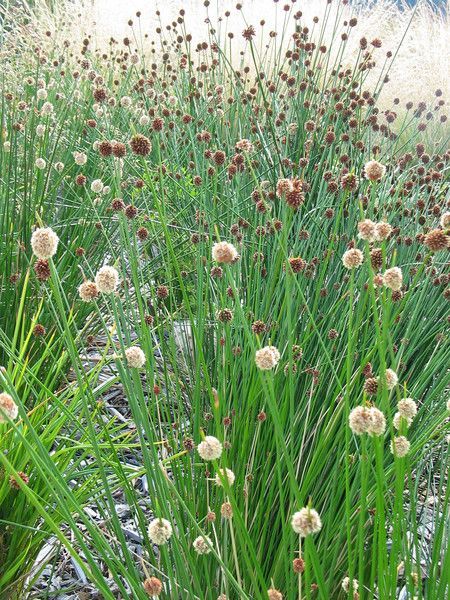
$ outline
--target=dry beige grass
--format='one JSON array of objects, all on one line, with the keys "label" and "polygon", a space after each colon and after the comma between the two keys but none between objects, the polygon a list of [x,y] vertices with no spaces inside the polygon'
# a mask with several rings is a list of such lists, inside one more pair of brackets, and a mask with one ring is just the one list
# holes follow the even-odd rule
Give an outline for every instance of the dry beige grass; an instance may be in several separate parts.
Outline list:
[{"label": "dry beige grass", "polygon": [[[166,25],[176,18],[181,4],[185,10],[187,30],[193,34],[194,42],[207,39],[208,27],[205,21],[207,14],[221,36],[225,38],[227,32],[232,31],[236,34],[234,42],[234,59],[237,64],[241,59],[240,52],[244,51],[243,61],[250,61],[245,52],[245,41],[240,34],[246,23],[257,26],[261,19],[265,19],[264,36],[272,29],[281,34],[283,27],[292,32],[294,26],[292,17],[287,20],[282,1],[275,5],[273,0],[244,0],[242,12],[235,11],[235,1],[212,1],[207,13],[202,0],[157,0],[151,9],[145,0],[91,0],[61,1],[55,15],[46,10],[46,0],[38,0],[35,18],[30,29],[25,30],[25,38],[45,38],[44,32],[49,29],[60,39],[80,40],[80,31],[84,35],[91,34],[93,45],[99,48],[107,47],[111,36],[119,40],[130,34],[129,19],[134,19],[137,26],[136,12],[141,11],[140,27],[142,34],[148,33],[148,38],[143,41],[150,48],[155,28],[161,24]],[[329,44],[336,33],[333,29],[337,13],[341,22],[357,14],[358,23],[351,33],[355,43],[349,44],[342,58],[344,63],[351,63],[358,48],[358,41],[363,35],[369,39],[380,38],[383,42],[383,50],[379,52],[379,63],[369,76],[376,81],[386,51],[399,52],[390,71],[390,83],[383,89],[382,104],[390,108],[395,97],[399,97],[402,101],[431,101],[436,89],[440,88],[446,101],[450,98],[450,73],[448,67],[450,56],[450,8],[447,3],[447,11],[437,12],[425,1],[420,1],[415,9],[405,6],[400,10],[397,3],[392,0],[380,0],[372,6],[362,1],[357,9],[333,0],[323,39]],[[301,9],[303,16],[301,21],[313,27],[313,16],[322,17],[315,29],[318,35],[327,2],[323,0],[304,0],[300,3],[293,5],[295,11]],[[221,21],[217,21],[228,8],[231,12],[230,17]],[[161,12],[159,20],[155,13],[157,8]],[[263,49],[266,39],[260,43]]]}]

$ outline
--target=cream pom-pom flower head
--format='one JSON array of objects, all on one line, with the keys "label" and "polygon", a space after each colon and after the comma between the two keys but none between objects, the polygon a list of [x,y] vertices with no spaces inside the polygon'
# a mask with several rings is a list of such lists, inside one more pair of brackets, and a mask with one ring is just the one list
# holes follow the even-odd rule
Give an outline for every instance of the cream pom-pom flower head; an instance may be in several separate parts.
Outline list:
[{"label": "cream pom-pom flower head", "polygon": [[98,289],[102,293],[113,293],[117,288],[119,281],[119,276],[118,272],[115,268],[108,265],[105,265],[99,269],[95,277],[95,283]]},{"label": "cream pom-pom flower head", "polygon": [[280,359],[280,353],[275,346],[266,346],[256,351],[255,356],[255,362],[257,367],[262,370],[269,370],[274,368],[278,363]]},{"label": "cream pom-pom flower head", "polygon": [[57,235],[51,228],[47,227],[45,228],[39,228],[34,231],[31,237],[31,245],[34,255],[39,259],[46,260],[56,255],[59,239]]},{"label": "cream pom-pom flower head", "polygon": [[363,262],[363,254],[360,249],[355,248],[351,248],[344,253],[342,257],[342,261],[345,268],[349,269],[353,269],[359,267]]},{"label": "cream pom-pom flower head", "polygon": [[204,460],[215,460],[219,459],[222,453],[222,444],[218,439],[213,436],[206,436],[202,442],[198,446],[197,450],[200,456]]},{"label": "cream pom-pom flower head", "polygon": [[148,533],[150,539],[154,544],[158,545],[162,545],[166,544],[172,535],[173,532],[172,527],[169,521],[163,518],[156,518],[151,522],[149,526]]},{"label": "cream pom-pom flower head", "polygon": [[323,526],[319,514],[315,509],[308,507],[304,507],[292,516],[291,524],[294,531],[296,533],[303,537],[319,532]]},{"label": "cream pom-pom flower head", "polygon": [[86,280],[79,286],[78,291],[80,297],[83,302],[89,302],[93,300],[98,297],[99,291],[95,282],[90,281]]},{"label": "cream pom-pom flower head", "polygon": [[231,486],[234,484],[235,478],[235,474],[230,469],[226,468],[225,469],[221,469],[220,468],[219,473],[217,473],[215,477],[215,481],[216,485],[221,486],[223,486],[223,480],[224,480],[228,481],[228,485]]},{"label": "cream pom-pom flower head", "polygon": [[125,350],[125,355],[127,362],[128,366],[132,368],[139,368],[143,367],[146,361],[145,354],[141,348],[137,346],[132,346]]},{"label": "cream pom-pom flower head", "polygon": [[199,536],[194,540],[193,544],[194,550],[198,553],[196,554],[202,555],[210,553],[212,548],[212,542],[209,536]]},{"label": "cream pom-pom flower head", "polygon": [[214,244],[212,248],[212,259],[219,263],[229,264],[234,262],[238,257],[238,253],[235,247],[230,243],[225,241],[221,241]]},{"label": "cream pom-pom flower head", "polygon": [[384,176],[386,171],[386,167],[377,161],[375,160],[371,160],[366,163],[364,167],[364,174],[367,179],[371,181],[377,181],[381,180]]},{"label": "cream pom-pom flower head", "polygon": [[8,393],[4,392],[0,394],[0,423],[6,423],[9,417],[10,420],[15,420],[18,415],[18,408],[12,397]]}]

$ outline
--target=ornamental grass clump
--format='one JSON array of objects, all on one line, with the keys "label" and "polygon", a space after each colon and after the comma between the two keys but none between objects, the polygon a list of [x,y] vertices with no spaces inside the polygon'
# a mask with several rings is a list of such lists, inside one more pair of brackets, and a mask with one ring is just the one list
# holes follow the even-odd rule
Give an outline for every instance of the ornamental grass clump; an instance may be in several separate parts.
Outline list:
[{"label": "ornamental grass clump", "polygon": [[[0,597],[15,599],[58,593],[58,582],[71,580],[68,593],[141,600],[148,598],[317,600],[412,598],[438,600],[448,597],[448,435],[449,166],[447,100],[441,90],[426,90],[427,100],[409,98],[409,90],[392,76],[401,47],[368,33],[362,10],[353,3],[325,1],[314,3],[266,2],[258,19],[246,3],[222,11],[205,1],[205,35],[190,26],[191,9],[183,6],[167,21],[161,13],[154,31],[143,11],[130,16],[125,35],[112,37],[103,50],[92,32],[76,36],[62,35],[77,8],[52,2],[59,27],[45,27],[32,19],[42,7],[15,3],[2,11],[2,141],[0,147],[0,525]],[[273,11],[275,26],[268,23],[262,11]]]}]

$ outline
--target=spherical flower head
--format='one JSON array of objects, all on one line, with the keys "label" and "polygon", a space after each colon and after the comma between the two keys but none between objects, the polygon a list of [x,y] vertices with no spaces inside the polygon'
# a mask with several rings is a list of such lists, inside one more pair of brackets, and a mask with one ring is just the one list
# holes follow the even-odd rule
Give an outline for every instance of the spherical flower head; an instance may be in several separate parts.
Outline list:
[{"label": "spherical flower head", "polygon": [[[350,579],[349,577],[345,577],[342,581],[341,586],[344,591],[344,592],[348,593],[350,588]],[[353,578],[353,590],[354,592],[358,590],[359,584],[357,580]]]},{"label": "spherical flower head", "polygon": [[369,407],[361,406],[357,406],[350,412],[349,417],[349,426],[353,433],[357,435],[361,435],[368,432],[371,425],[371,410]]},{"label": "spherical flower head", "polygon": [[104,187],[103,183],[100,178],[95,180],[93,180],[91,184],[91,190],[95,193],[101,193]]},{"label": "spherical flower head", "polygon": [[450,212],[448,211],[441,215],[440,222],[441,227],[444,229],[448,229],[450,226]]},{"label": "spherical flower head", "polygon": [[116,289],[118,285],[119,281],[119,275],[117,270],[111,266],[105,265],[98,271],[95,277],[95,282],[100,293],[113,293]]},{"label": "spherical flower head", "polygon": [[450,247],[450,235],[447,235],[443,230],[439,229],[434,229],[427,233],[424,239],[424,243],[431,251],[436,252],[440,251],[445,250]]},{"label": "spherical flower head", "polygon": [[251,141],[247,139],[240,139],[236,144],[236,149],[241,151],[245,153],[249,153],[253,151],[253,145]]},{"label": "spherical flower head", "polygon": [[273,588],[270,588],[267,592],[268,596],[268,600],[283,600],[283,596],[281,592]]},{"label": "spherical flower head", "polygon": [[398,267],[394,267],[386,270],[383,276],[383,281],[384,285],[394,291],[400,291],[403,283],[402,270]]},{"label": "spherical flower head", "polygon": [[396,457],[400,458],[404,457],[409,453],[410,447],[410,443],[405,436],[396,436],[391,443],[391,451]]},{"label": "spherical flower head", "polygon": [[255,362],[257,367],[262,370],[270,370],[274,368],[278,363],[280,359],[280,354],[277,348],[273,346],[266,346],[256,351],[255,356]]},{"label": "spherical flower head", "polygon": [[344,253],[342,257],[342,261],[345,268],[349,269],[353,269],[359,267],[363,262],[363,254],[360,250],[355,248],[351,248]]},{"label": "spherical flower head", "polygon": [[210,553],[212,548],[212,542],[209,536],[198,536],[193,543],[193,547],[197,554],[202,555]]},{"label": "spherical flower head", "polygon": [[85,153],[79,152],[74,152],[73,155],[75,162],[78,166],[82,166],[86,164],[87,160],[87,156]]},{"label": "spherical flower head", "polygon": [[377,161],[375,160],[371,160],[365,164],[364,169],[364,174],[367,179],[371,181],[377,181],[381,180],[384,176],[386,171],[386,167]]},{"label": "spherical flower head", "polygon": [[216,485],[221,486],[224,484],[222,482],[224,479],[228,481],[228,485],[231,486],[234,484],[235,478],[234,472],[227,468],[223,469],[219,469],[219,473],[217,473],[215,477],[215,481]]},{"label": "spherical flower head", "polygon": [[406,398],[399,401],[397,405],[398,410],[402,417],[406,419],[410,419],[412,421],[417,414],[417,405],[415,401],[411,398]]},{"label": "spherical flower head", "polygon": [[161,595],[162,589],[162,583],[158,578],[154,577],[148,577],[144,582],[143,587],[147,594],[151,597],[157,597]]},{"label": "spherical flower head", "polygon": [[358,238],[371,242],[375,240],[376,236],[376,224],[372,220],[368,219],[364,219],[364,220],[358,223]]},{"label": "spherical flower head", "polygon": [[166,544],[172,535],[173,530],[171,525],[169,521],[163,518],[156,518],[151,522],[149,526],[148,533],[151,542],[157,545],[162,545]]},{"label": "spherical flower head", "polygon": [[217,460],[221,457],[223,447],[221,443],[218,439],[213,436],[206,436],[202,442],[198,445],[197,450],[199,454],[202,459],[208,461],[213,460]]},{"label": "spherical flower head", "polygon": [[386,222],[382,221],[384,222],[379,222],[375,224],[375,238],[377,241],[381,241],[385,240],[390,236],[392,232],[392,228],[390,224]]},{"label": "spherical flower head", "polygon": [[385,374],[386,382],[388,390],[392,390],[398,383],[398,377],[396,373],[396,372],[389,368],[389,369],[386,370]]},{"label": "spherical flower head", "polygon": [[407,426],[405,427],[409,428],[411,424],[413,419],[408,417],[406,417],[399,412],[394,413],[393,421],[393,425],[396,430],[398,430],[403,426]]},{"label": "spherical flower head", "polygon": [[99,293],[97,286],[94,282],[88,280],[85,281],[79,286],[78,291],[80,297],[83,302],[89,302],[93,300],[98,297]]},{"label": "spherical flower head", "polygon": [[18,408],[13,399],[8,393],[4,392],[0,394],[0,423],[6,423],[9,417],[10,420],[15,420],[18,415]]},{"label": "spherical flower head", "polygon": [[137,346],[132,346],[125,350],[125,355],[127,363],[130,368],[139,368],[143,367],[146,361],[145,355],[141,348]]},{"label": "spherical flower head", "polygon": [[379,436],[383,435],[386,429],[386,420],[384,414],[379,409],[375,407],[370,407],[370,424],[368,428],[368,434],[372,436]]},{"label": "spherical flower head", "polygon": [[291,524],[294,531],[296,533],[303,537],[319,532],[322,526],[322,522],[318,513],[316,510],[309,507],[304,507],[292,516]]},{"label": "spherical flower head", "polygon": [[45,169],[46,165],[46,160],[40,157],[36,159],[35,164],[36,168],[40,169],[41,170]]},{"label": "spherical flower head", "polygon": [[45,260],[54,256],[57,250],[59,239],[56,233],[50,228],[38,228],[33,233],[31,237],[31,245],[34,255],[39,259]]},{"label": "spherical flower head", "polygon": [[238,258],[238,253],[235,247],[230,243],[223,241],[214,244],[212,248],[212,259],[219,263],[229,264],[235,262]]}]

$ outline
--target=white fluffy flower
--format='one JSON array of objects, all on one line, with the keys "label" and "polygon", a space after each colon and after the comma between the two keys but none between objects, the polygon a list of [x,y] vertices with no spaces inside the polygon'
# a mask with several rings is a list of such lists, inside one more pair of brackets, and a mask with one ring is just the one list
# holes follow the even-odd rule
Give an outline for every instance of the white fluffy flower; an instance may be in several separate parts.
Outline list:
[{"label": "white fluffy flower", "polygon": [[296,533],[303,537],[319,532],[322,526],[322,522],[318,513],[316,510],[308,507],[304,507],[292,516],[291,524],[294,531]]},{"label": "white fluffy flower", "polygon": [[351,248],[345,252],[342,257],[342,261],[345,268],[350,269],[356,268],[360,266],[363,262],[363,253],[359,249],[355,248]]},{"label": "white fluffy flower", "polygon": [[222,453],[222,444],[218,439],[213,436],[206,436],[204,440],[198,445],[197,450],[200,456],[204,460],[215,460],[219,459]]},{"label": "white fluffy flower", "polygon": [[146,360],[145,354],[140,347],[136,346],[132,346],[125,350],[125,355],[127,362],[128,366],[132,368],[141,368],[145,364]]},{"label": "white fluffy flower", "polygon": [[91,189],[94,193],[98,193],[102,192],[104,185],[103,187],[103,182],[99,179],[95,179],[97,180],[93,180],[91,184]]},{"label": "white fluffy flower", "polygon": [[398,267],[392,267],[394,268],[387,269],[383,275],[383,282],[385,286],[393,290],[394,291],[400,291],[403,283],[403,278],[401,269]]},{"label": "white fluffy flower", "polygon": [[38,157],[35,161],[35,167],[41,170],[45,169],[46,165],[46,161],[42,157]]},{"label": "white fluffy flower", "polygon": [[87,156],[85,153],[79,152],[73,152],[73,156],[76,164],[80,166],[82,166],[86,164],[87,160]]},{"label": "white fluffy flower", "polygon": [[385,374],[387,387],[390,391],[391,390],[398,384],[398,377],[396,373],[396,372],[389,368],[387,368]]},{"label": "white fluffy flower", "polygon": [[157,545],[162,545],[166,544],[172,535],[173,530],[171,525],[169,521],[163,518],[156,518],[151,522],[149,526],[148,533],[151,542]]},{"label": "white fluffy flower", "polygon": [[215,481],[216,485],[221,486],[223,485],[222,480],[224,479],[228,481],[229,486],[232,486],[234,484],[235,478],[234,472],[227,468],[223,469],[219,469],[219,473],[215,475]]},{"label": "white fluffy flower", "polygon": [[55,255],[59,240],[57,234],[50,228],[38,228],[33,233],[31,237],[31,245],[34,255],[39,259],[48,259]]},{"label": "white fluffy flower", "polygon": [[221,241],[214,244],[212,248],[212,257],[216,262],[221,263],[229,264],[235,261],[238,257],[238,253],[236,249],[232,244],[225,241]]},{"label": "white fluffy flower", "polygon": [[413,420],[417,413],[417,405],[415,401],[411,398],[404,398],[398,402],[397,407],[400,414],[404,417]]},{"label": "white fluffy flower", "polygon": [[41,113],[45,115],[48,115],[52,114],[54,109],[53,104],[50,103],[50,102],[46,102],[42,105],[41,109]]},{"label": "white fluffy flower", "polygon": [[99,291],[102,293],[111,293],[115,291],[118,285],[119,281],[119,275],[117,270],[111,266],[105,265],[98,271],[95,277],[95,282]]},{"label": "white fluffy flower", "polygon": [[277,348],[273,346],[266,346],[256,351],[255,356],[255,362],[258,368],[262,370],[269,370],[274,368],[278,363],[280,359],[280,354]]},{"label": "white fluffy flower", "polygon": [[0,393],[0,424],[7,422],[7,418],[13,420],[17,418],[18,414],[18,408],[13,399],[10,395],[5,392]]},{"label": "white fluffy flower", "polygon": [[194,550],[198,553],[196,554],[202,555],[210,553],[212,548],[212,542],[209,536],[199,536],[194,540],[193,544]]},{"label": "white fluffy flower", "polygon": [[409,453],[410,447],[410,443],[405,436],[399,436],[395,437],[391,443],[391,451],[395,456],[400,458],[404,457]]}]

